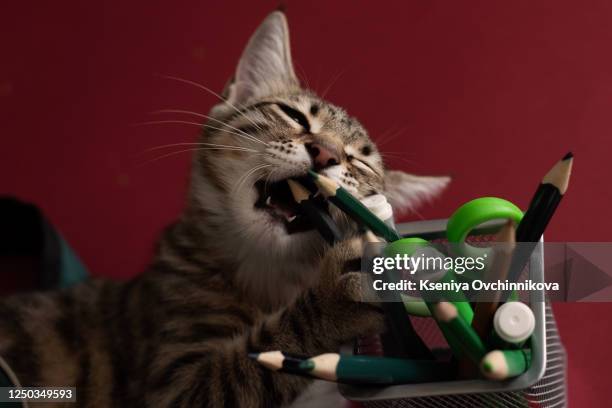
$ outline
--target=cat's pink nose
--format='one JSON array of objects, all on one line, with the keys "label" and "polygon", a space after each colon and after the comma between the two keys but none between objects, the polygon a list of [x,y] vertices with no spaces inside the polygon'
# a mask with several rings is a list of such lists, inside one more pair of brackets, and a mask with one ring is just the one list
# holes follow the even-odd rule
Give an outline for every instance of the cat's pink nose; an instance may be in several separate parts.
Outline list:
[{"label": "cat's pink nose", "polygon": [[311,157],[312,158],[315,170],[320,170],[340,163],[339,154],[333,149],[324,145],[317,143],[306,143],[306,148]]}]

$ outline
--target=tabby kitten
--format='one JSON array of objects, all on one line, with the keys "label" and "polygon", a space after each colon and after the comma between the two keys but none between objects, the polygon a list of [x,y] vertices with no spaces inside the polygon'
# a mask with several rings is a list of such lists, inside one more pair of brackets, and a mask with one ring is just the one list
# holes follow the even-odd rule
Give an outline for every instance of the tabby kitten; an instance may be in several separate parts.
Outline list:
[{"label": "tabby kitten", "polygon": [[[357,237],[330,248],[297,212],[285,179],[304,176],[311,167],[334,179],[361,197],[383,193],[398,212],[440,191],[448,182],[447,178],[419,177],[385,169],[380,154],[357,119],[300,87],[292,66],[286,19],[282,12],[274,12],[262,23],[249,42],[220,103],[212,108],[200,139],[202,146],[219,148],[194,153],[187,204],[180,218],[162,233],[153,261],[145,273],[126,283],[95,280],[58,292],[14,296],[0,302],[0,352],[24,386],[77,386],[78,406],[223,407],[280,406],[292,402],[307,386],[311,380],[266,370],[246,357],[248,352],[282,349],[293,354],[312,355],[335,350],[342,344],[357,336],[382,330],[381,310],[374,305],[354,301],[358,287],[357,273],[345,272],[346,261],[360,257],[361,245]],[[336,211],[332,214],[348,233],[355,227]]]}]

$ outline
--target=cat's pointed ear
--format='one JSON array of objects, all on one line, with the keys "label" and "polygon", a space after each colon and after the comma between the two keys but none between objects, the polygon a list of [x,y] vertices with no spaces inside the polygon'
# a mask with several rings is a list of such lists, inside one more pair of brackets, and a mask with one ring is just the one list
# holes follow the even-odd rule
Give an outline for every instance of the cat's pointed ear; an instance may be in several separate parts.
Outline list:
[{"label": "cat's pointed ear", "polygon": [[406,173],[401,171],[387,170],[385,173],[385,189],[384,194],[391,205],[396,215],[415,209],[421,204],[437,196],[447,187],[451,180],[449,176],[419,176]]},{"label": "cat's pointed ear", "polygon": [[233,80],[226,89],[225,96],[228,102],[234,105],[241,105],[252,99],[261,97],[279,92],[284,92],[300,85],[294,71],[290,52],[288,24],[284,13],[280,11],[275,11],[266,18],[251,37],[239,61]]}]

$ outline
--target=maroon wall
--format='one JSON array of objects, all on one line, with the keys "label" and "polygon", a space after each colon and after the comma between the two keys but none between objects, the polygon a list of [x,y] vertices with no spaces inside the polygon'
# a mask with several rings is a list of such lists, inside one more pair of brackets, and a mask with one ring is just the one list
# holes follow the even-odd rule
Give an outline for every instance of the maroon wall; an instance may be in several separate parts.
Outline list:
[{"label": "maroon wall", "polygon": [[[287,2],[293,49],[299,72],[310,85],[360,118],[375,138],[397,134],[382,146],[393,166],[420,173],[451,174],[455,182],[445,195],[420,213],[425,218],[446,217],[460,204],[479,195],[500,195],[525,207],[543,173],[570,148],[575,153],[575,170],[570,189],[546,235],[550,241],[607,241],[612,190],[609,185],[612,84],[612,3],[604,1],[487,2],[401,1],[372,8],[373,2],[333,1],[329,2]],[[185,191],[189,154],[180,154],[142,166],[142,150],[161,144],[193,141],[198,128],[176,125],[141,127],[132,124],[153,119],[146,112],[163,108],[181,108],[206,113],[215,100],[212,96],[190,86],[161,79],[154,74],[170,74],[198,81],[219,91],[230,74],[246,40],[261,19],[278,4],[274,1],[228,2],[202,0],[185,2],[13,2],[0,10],[2,33],[0,37],[0,193],[10,193],[39,204],[69,240],[95,274],[117,277],[132,276],[143,269],[159,229],[178,214]],[[597,350],[608,350],[610,305],[558,306],[561,330],[570,353],[571,400],[575,406],[595,406],[610,381],[608,370],[612,357]]]}]

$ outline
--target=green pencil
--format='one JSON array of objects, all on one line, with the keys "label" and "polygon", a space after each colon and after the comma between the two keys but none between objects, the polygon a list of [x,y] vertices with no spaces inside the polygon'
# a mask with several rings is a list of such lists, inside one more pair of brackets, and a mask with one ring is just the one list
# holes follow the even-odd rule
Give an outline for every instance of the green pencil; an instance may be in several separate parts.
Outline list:
[{"label": "green pencil", "polygon": [[482,358],[487,351],[481,339],[475,331],[459,313],[455,305],[449,302],[444,301],[427,305],[431,308],[431,312],[441,329],[453,351],[459,357],[466,357],[476,365],[480,364]]},{"label": "green pencil", "polygon": [[342,187],[337,184],[334,180],[310,170],[309,169],[308,173],[322,193],[326,197],[338,207],[356,221],[364,224],[376,234],[382,237],[389,242],[401,239],[400,235],[374,214],[355,197]]},{"label": "green pencil", "polygon": [[[433,359],[434,356],[414,328],[402,301],[400,294],[394,291],[391,295],[391,301],[385,301],[380,303],[385,313],[385,325],[387,330],[381,334],[381,338],[385,355],[394,357],[405,358]],[[381,243],[381,239],[374,235],[371,231],[367,231],[364,238],[365,242],[370,244]],[[389,271],[385,271],[383,276],[386,281],[396,282],[398,277]]]},{"label": "green pencil", "polygon": [[310,197],[310,193],[305,187],[295,180],[289,179],[287,181],[294,198],[297,203],[304,214],[314,225],[325,240],[331,245],[342,239],[342,234],[336,224],[328,214],[311,201]]},{"label": "green pencil", "polygon": [[[424,305],[427,310],[427,315],[432,315],[434,306],[436,302],[441,296],[453,302],[458,312],[467,322],[471,322],[473,317],[473,311],[467,298],[462,291],[454,292],[439,292],[433,296],[426,291],[422,291],[421,295],[424,301]],[[413,256],[415,252],[420,248],[424,248],[430,245],[429,241],[416,237],[410,237],[396,241],[387,245],[384,251],[385,256],[392,257],[396,255],[404,255]],[[451,332],[445,325],[439,325],[441,332],[452,350],[458,352],[463,347],[455,339],[455,333]],[[449,271],[438,280],[440,282],[446,282],[453,278],[454,272]],[[437,280],[433,277],[432,280]]]},{"label": "green pencil", "polygon": [[[446,380],[452,378],[453,370],[450,363],[430,360],[414,360],[385,357],[346,355],[342,355],[335,353],[328,353],[302,360],[296,373],[307,375],[330,381],[345,383],[374,384],[403,384]],[[275,367],[279,367],[278,362]]]},{"label": "green pencil", "polygon": [[528,349],[520,349],[518,350],[495,350],[486,354],[482,360],[481,369],[483,375],[490,379],[498,380],[502,380],[518,376],[523,373],[529,368],[531,361],[531,351]]}]

